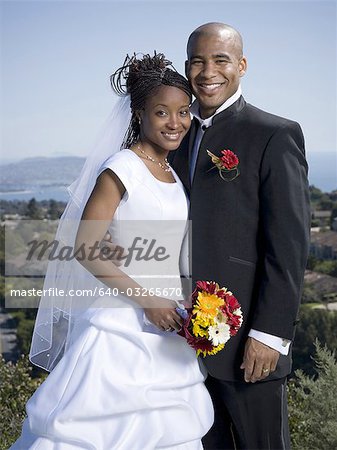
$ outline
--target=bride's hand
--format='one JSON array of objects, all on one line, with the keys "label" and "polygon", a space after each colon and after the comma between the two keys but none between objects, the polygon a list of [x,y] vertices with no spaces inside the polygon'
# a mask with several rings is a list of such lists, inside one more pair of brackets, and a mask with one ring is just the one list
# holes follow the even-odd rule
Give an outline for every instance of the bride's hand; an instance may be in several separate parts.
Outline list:
[{"label": "bride's hand", "polygon": [[144,311],[149,321],[157,327],[162,331],[177,331],[181,330],[183,324],[183,320],[180,316],[176,311],[177,305],[175,301],[163,298],[153,297],[148,303],[146,307],[144,307]]}]

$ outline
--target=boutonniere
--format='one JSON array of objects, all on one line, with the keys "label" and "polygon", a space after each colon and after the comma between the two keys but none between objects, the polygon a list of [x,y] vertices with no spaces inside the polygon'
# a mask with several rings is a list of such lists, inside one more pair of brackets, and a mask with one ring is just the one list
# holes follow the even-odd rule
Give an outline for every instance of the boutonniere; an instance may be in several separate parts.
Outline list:
[{"label": "boutonniere", "polygon": [[240,172],[238,167],[239,163],[239,159],[235,153],[228,149],[221,151],[222,156],[218,157],[212,153],[207,149],[207,153],[210,157],[214,165],[213,168],[217,168],[219,172],[220,177],[225,181],[232,181],[239,176]]}]

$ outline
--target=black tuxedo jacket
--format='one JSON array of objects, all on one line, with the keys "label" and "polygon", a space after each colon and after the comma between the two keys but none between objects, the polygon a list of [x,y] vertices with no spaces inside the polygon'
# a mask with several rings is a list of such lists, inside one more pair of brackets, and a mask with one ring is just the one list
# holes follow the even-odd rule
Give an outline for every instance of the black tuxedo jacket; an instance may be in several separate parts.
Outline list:
[{"label": "black tuxedo jacket", "polygon": [[[247,103],[241,96],[232,106],[215,116],[211,127],[207,128],[201,142],[192,185],[189,180],[189,160],[198,124],[194,118],[189,134],[182,143],[180,148],[171,155],[171,163],[183,182],[190,197],[190,219],[192,223],[192,281],[203,280],[215,281],[232,291],[242,306],[244,321],[239,333],[228,341],[224,349],[216,355],[205,358],[205,365],[212,376],[225,380],[243,380],[243,372],[240,368],[248,332],[251,328],[287,339],[293,339],[309,245],[310,209],[303,135],[300,127],[297,123],[265,112]],[[224,149],[232,150],[239,159],[240,174],[234,181],[223,181],[207,153],[207,149],[219,157]],[[277,369],[268,379],[283,377],[291,371],[291,355],[280,357]]]}]

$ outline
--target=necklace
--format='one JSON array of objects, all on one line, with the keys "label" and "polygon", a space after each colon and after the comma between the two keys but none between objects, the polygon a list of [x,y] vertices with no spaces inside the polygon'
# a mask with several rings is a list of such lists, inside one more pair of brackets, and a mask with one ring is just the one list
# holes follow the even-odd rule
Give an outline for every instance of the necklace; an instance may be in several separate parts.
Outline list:
[{"label": "necklace", "polygon": [[158,164],[160,168],[166,172],[171,172],[171,168],[169,163],[167,160],[167,158],[164,159],[164,162],[158,161],[151,156],[146,153],[143,149],[142,150],[139,144],[137,147],[137,150],[145,156],[145,158],[149,160],[154,163]]}]

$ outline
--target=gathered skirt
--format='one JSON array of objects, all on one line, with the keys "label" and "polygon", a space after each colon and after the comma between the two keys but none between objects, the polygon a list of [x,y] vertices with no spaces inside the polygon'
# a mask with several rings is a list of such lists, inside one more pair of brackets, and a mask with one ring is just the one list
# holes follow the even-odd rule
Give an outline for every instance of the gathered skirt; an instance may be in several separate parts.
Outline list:
[{"label": "gathered skirt", "polygon": [[127,308],[90,308],[79,319],[73,331],[72,343],[58,364],[27,403],[27,416],[20,439],[10,448],[14,450],[69,450],[73,449],[108,450],[134,450],[177,449],[193,450],[202,449],[201,439],[213,424],[213,409],[211,399],[204,385],[205,376],[194,351],[183,338],[174,333],[156,331],[155,327],[144,324],[142,309]]}]

